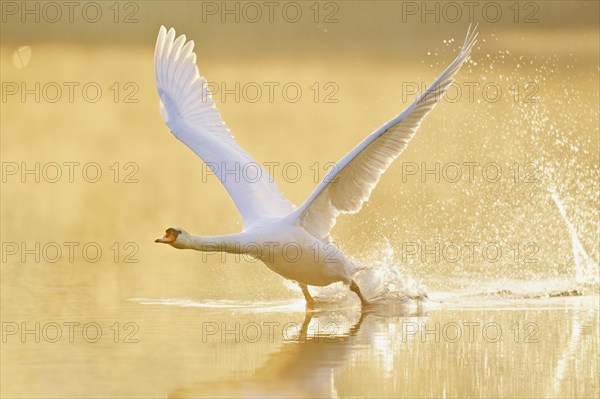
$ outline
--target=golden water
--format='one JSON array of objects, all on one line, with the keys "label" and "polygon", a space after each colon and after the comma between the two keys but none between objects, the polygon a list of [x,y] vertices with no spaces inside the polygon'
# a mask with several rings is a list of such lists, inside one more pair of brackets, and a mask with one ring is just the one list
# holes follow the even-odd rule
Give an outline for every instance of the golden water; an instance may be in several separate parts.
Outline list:
[{"label": "golden water", "polygon": [[[455,102],[443,101],[423,123],[417,136],[383,178],[360,214],[340,217],[332,237],[349,256],[372,266],[389,290],[425,291],[430,299],[419,304],[384,301],[362,316],[356,300],[341,287],[324,288],[318,312],[305,314],[301,293],[262,265],[243,259],[176,250],[152,243],[168,226],[178,225],[195,234],[215,235],[237,232],[241,225],[234,206],[214,175],[203,178],[202,163],[169,133],[159,114],[153,76],[153,45],[159,24],[172,25],[196,41],[200,70],[211,81],[231,87],[255,82],[264,89],[261,101],[215,95],[220,111],[239,142],[259,163],[276,162],[274,177],[284,194],[300,205],[324,175],[328,162],[336,162],[368,133],[409,105],[406,82],[430,83],[454,57],[468,23],[399,23],[399,2],[339,3],[339,23],[198,23],[200,2],[154,2],[140,5],[138,24],[17,24],[10,21],[3,25],[0,72],[5,96],[8,83],[59,83],[64,93],[55,104],[51,86],[37,104],[32,93],[22,101],[19,93],[2,99],[0,124],[3,173],[1,200],[1,397],[153,397],[276,396],[311,397],[348,396],[402,397],[598,397],[598,281],[598,37],[598,3],[540,2],[539,24],[480,23],[481,38],[472,60],[457,76],[464,94]],[[286,101],[279,89],[269,102],[265,82],[296,83],[304,91],[298,102]],[[453,169],[446,169],[439,182],[421,169],[459,167],[464,175],[475,162],[474,174],[452,182]],[[79,89],[92,81],[104,90],[98,102],[85,101]],[[490,81],[503,90],[497,103],[484,96],[481,88]],[[503,173],[495,183],[481,169],[489,163]],[[88,180],[97,168],[103,172],[97,183],[86,182],[81,170],[88,164]],[[71,103],[64,82],[79,82]],[[365,290],[372,296],[382,292],[363,277]],[[482,254],[486,245],[503,250],[501,255]],[[41,175],[21,174],[23,167],[34,170],[38,161]],[[65,162],[76,162],[72,183]],[[471,242],[477,245],[472,259],[465,253]],[[465,94],[469,83],[475,86],[473,100]],[[57,163],[62,177],[53,182]]]}]

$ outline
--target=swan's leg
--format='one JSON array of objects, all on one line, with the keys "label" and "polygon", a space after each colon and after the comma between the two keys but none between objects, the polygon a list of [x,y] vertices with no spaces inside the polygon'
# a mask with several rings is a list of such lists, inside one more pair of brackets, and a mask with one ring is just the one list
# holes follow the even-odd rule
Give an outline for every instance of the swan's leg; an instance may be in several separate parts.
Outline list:
[{"label": "swan's leg", "polygon": [[370,304],[369,302],[362,294],[359,287],[354,280],[352,280],[349,287],[351,291],[355,292],[358,296],[360,300],[362,305],[365,306]]},{"label": "swan's leg", "polygon": [[314,307],[315,303],[314,299],[311,295],[308,289],[306,284],[298,283],[301,289],[306,301],[307,307],[312,308]]}]

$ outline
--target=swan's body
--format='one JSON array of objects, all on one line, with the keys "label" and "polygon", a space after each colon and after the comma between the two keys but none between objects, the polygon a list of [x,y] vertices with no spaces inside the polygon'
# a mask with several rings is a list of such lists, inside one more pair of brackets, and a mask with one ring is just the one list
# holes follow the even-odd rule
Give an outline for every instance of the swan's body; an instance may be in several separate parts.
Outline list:
[{"label": "swan's body", "polygon": [[[453,77],[467,59],[476,41],[477,34],[469,29],[466,40],[456,59],[416,101],[403,112],[372,133],[338,163],[302,206],[296,209],[283,195],[264,169],[251,181],[226,175],[219,177],[239,210],[245,228],[238,234],[216,237],[194,236],[177,227],[167,229],[165,236],[155,241],[169,244],[176,248],[248,254],[259,259],[275,272],[299,283],[308,303],[313,304],[306,285],[323,286],[338,282],[349,284],[352,291],[356,292],[362,303],[366,301],[352,277],[362,266],[351,261],[330,242],[329,235],[339,213],[357,213],[389,165],[405,148],[425,116],[435,105],[453,81]],[[175,39],[175,30],[161,27],[156,45],[155,60],[156,81],[161,102],[161,114],[174,135],[191,149],[212,169],[220,167],[235,171],[237,166],[251,165],[254,169],[261,167],[238,146],[214,105],[205,79],[198,72],[192,41],[185,43],[185,35]]]},{"label": "swan's body", "polygon": [[[248,255],[260,260],[276,273],[305,285],[324,286],[341,281],[350,285],[352,276],[361,266],[355,264],[351,261],[336,247],[332,243],[315,238],[302,227],[292,221],[283,219],[255,225],[238,234],[214,237],[204,237],[192,236],[177,228],[171,228],[181,232],[172,244],[175,248],[184,249],[194,249],[209,252],[224,252]],[[177,234],[177,231],[171,233]]]}]

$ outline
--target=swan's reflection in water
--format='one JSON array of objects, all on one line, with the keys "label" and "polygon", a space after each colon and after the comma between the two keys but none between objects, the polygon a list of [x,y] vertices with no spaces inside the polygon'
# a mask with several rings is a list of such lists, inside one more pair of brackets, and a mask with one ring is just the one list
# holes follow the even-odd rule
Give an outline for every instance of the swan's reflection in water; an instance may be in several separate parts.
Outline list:
[{"label": "swan's reflection in water", "polygon": [[[248,378],[235,381],[230,380],[203,382],[198,382],[188,386],[178,388],[169,393],[168,397],[338,397],[334,376],[335,371],[347,362],[353,350],[362,345],[377,345],[377,326],[383,326],[382,319],[401,319],[424,316],[425,310],[422,304],[415,305],[373,306],[360,312],[355,308],[351,309],[310,311],[306,312],[301,328],[275,352],[269,355],[266,361]],[[366,329],[361,328],[366,324],[372,324]]]}]

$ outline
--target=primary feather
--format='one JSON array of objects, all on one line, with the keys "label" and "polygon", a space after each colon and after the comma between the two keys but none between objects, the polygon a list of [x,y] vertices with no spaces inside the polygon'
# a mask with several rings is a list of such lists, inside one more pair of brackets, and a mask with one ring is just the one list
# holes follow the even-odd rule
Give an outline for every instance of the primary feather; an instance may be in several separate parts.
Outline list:
[{"label": "primary feather", "polygon": [[415,134],[425,116],[432,110],[454,80],[454,76],[468,58],[476,41],[477,33],[469,28],[465,41],[457,57],[425,92],[421,95],[404,111],[371,134],[334,166],[325,178],[302,206],[294,212],[303,227],[317,238],[325,239],[334,225],[337,217],[341,213],[357,213],[368,199],[372,191],[387,168],[402,152]]},{"label": "primary feather", "polygon": [[[184,34],[176,39],[174,28],[167,30],[163,25],[160,29],[155,51],[155,77],[161,104],[161,115],[174,135],[200,157],[219,178],[233,200],[242,218],[245,229],[262,220],[285,216],[294,210],[293,205],[283,197],[279,189],[266,170],[256,163],[252,157],[240,148],[222,119],[214,103],[205,78],[201,76],[196,65],[196,56],[193,50],[194,45],[193,41],[186,42]],[[250,166],[253,173],[250,178],[242,174],[243,169]]]}]

